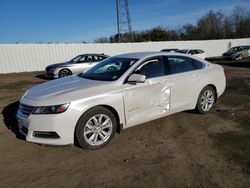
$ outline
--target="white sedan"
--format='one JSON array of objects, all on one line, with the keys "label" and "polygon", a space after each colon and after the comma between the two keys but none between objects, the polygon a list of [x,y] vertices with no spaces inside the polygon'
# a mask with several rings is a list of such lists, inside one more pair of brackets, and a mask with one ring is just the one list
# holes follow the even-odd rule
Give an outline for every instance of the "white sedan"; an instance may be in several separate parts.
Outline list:
[{"label": "white sedan", "polygon": [[51,81],[35,86],[29,90],[22,96],[19,109],[17,113],[17,117],[19,124],[20,132],[25,135],[27,141],[44,144],[59,145],[73,144],[75,140],[82,147],[88,149],[98,149],[108,144],[116,132],[119,132],[126,128],[182,111],[187,110],[196,109],[200,113],[207,113],[224,91],[226,84],[224,70],[220,65],[213,64],[195,57],[176,53],[167,54],[163,52],[140,52],[120,55],[108,58],[90,69],[83,74],[77,76],[73,76]]},{"label": "white sedan", "polygon": [[206,54],[203,50],[199,49],[180,49],[182,50],[178,50],[175,52],[179,53],[192,55],[198,57],[202,59],[205,59],[206,58]]}]

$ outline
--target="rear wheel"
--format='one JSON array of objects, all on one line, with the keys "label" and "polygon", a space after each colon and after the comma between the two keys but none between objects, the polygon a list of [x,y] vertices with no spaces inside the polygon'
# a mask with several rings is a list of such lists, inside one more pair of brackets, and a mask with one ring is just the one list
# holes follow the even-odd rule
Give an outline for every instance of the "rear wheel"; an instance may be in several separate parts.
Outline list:
[{"label": "rear wheel", "polygon": [[235,60],[237,60],[238,61],[243,59],[243,56],[244,55],[240,54],[236,57],[235,56]]},{"label": "rear wheel", "polygon": [[72,75],[72,72],[68,69],[64,69],[60,70],[58,75],[59,77],[60,78]]},{"label": "rear wheel", "polygon": [[76,140],[81,147],[87,149],[98,149],[103,147],[109,143],[114,135],[117,127],[116,119],[113,113],[103,107],[97,107],[95,108],[90,110],[83,114],[83,115],[79,120],[77,124],[75,132]]},{"label": "rear wheel", "polygon": [[207,87],[203,88],[199,95],[196,107],[196,109],[199,113],[203,114],[209,112],[213,106],[215,101],[215,96],[216,98],[215,92],[213,88],[209,86],[205,86]]}]

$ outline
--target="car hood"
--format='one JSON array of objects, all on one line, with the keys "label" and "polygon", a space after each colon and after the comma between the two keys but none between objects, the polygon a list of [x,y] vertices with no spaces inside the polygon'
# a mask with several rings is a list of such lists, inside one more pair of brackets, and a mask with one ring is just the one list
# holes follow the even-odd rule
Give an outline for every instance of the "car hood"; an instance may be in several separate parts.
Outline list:
[{"label": "car hood", "polygon": [[58,63],[52,64],[46,67],[46,69],[49,69],[56,68],[64,66],[69,65],[69,62],[60,62],[62,63]]},{"label": "car hood", "polygon": [[22,97],[21,102],[22,103],[33,106],[43,106],[61,104],[89,97],[97,95],[109,90],[111,86],[110,82],[106,81],[100,81],[87,79],[76,76],[72,76],[50,81],[46,82],[42,84],[35,86],[28,90],[24,96]]}]

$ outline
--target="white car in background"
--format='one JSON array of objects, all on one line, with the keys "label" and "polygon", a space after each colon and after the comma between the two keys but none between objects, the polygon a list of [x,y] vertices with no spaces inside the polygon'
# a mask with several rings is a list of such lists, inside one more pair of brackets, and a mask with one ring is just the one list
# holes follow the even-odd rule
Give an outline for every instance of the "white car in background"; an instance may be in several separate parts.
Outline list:
[{"label": "white car in background", "polygon": [[165,48],[167,49],[162,49],[161,52],[175,52],[179,50],[180,49],[174,48]]},{"label": "white car in background", "polygon": [[210,111],[217,99],[221,96],[225,89],[226,83],[224,71],[223,67],[192,56],[176,53],[154,52],[143,52],[118,55],[104,60],[80,75],[68,77],[47,82],[33,87],[22,96],[17,114],[20,132],[25,135],[27,141],[44,144],[59,145],[73,144],[75,140],[82,147],[88,149],[98,149],[108,144],[116,132],[126,128],[182,111],[187,110],[195,109],[200,113],[206,113]]},{"label": "white car in background", "polygon": [[182,49],[178,50],[175,52],[180,53],[192,55],[198,57],[202,59],[205,59],[206,58],[206,54],[203,50],[199,49]]}]

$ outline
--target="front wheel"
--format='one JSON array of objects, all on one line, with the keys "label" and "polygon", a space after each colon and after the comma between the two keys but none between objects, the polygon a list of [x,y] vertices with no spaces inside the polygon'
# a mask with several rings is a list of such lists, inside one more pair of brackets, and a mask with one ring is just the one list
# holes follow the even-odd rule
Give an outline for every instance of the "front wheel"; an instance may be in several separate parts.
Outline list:
[{"label": "front wheel", "polygon": [[76,140],[81,147],[87,149],[98,149],[103,147],[109,143],[114,135],[116,130],[117,125],[115,115],[107,109],[103,107],[97,107],[93,109],[91,109],[85,113],[83,115],[79,120],[77,124],[75,132]]},{"label": "front wheel", "polygon": [[60,69],[58,76],[60,77],[58,78],[66,77],[72,75],[72,72],[68,69],[63,69],[61,71]]},{"label": "front wheel", "polygon": [[209,112],[213,106],[215,101],[215,96],[216,98],[215,92],[213,88],[209,86],[205,86],[207,87],[203,88],[199,95],[196,107],[196,109],[199,113],[203,114]]}]

